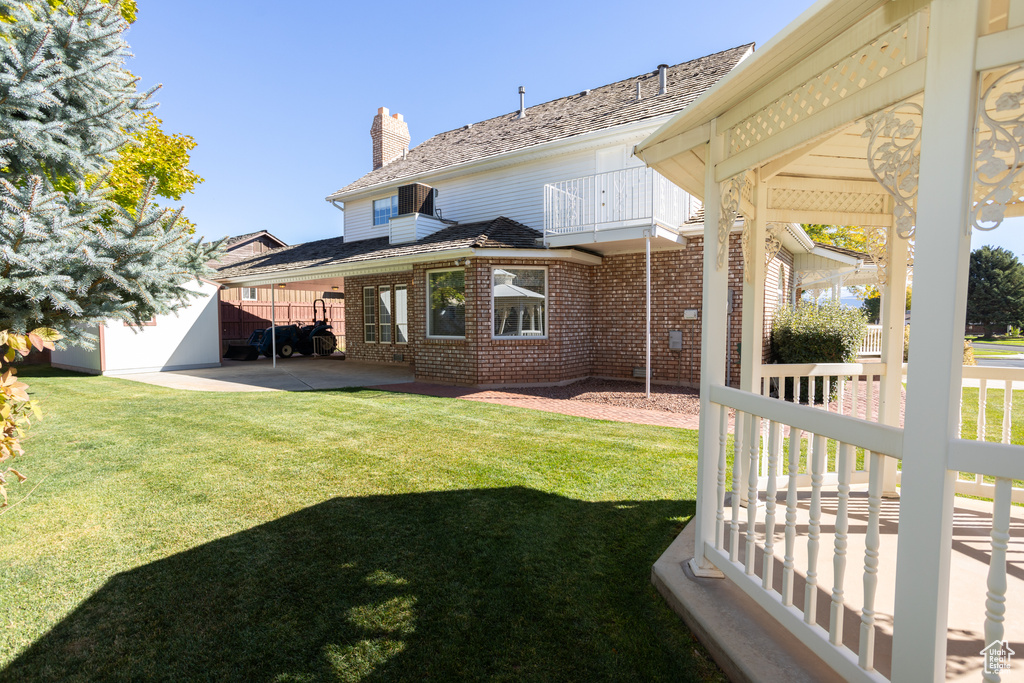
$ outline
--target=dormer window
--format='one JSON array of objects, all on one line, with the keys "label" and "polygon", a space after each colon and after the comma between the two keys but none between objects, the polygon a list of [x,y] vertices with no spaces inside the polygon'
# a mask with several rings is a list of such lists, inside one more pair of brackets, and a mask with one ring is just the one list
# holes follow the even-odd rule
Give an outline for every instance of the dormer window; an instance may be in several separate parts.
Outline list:
[{"label": "dormer window", "polygon": [[398,196],[397,194],[387,198],[374,200],[373,205],[373,225],[375,226],[388,224],[391,218],[398,214]]}]

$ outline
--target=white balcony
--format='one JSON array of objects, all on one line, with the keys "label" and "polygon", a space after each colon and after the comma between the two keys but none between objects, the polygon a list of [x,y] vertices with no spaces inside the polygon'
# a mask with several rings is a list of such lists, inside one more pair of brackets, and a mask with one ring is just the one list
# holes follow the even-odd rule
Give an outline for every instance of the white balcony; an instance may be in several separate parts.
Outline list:
[{"label": "white balcony", "polygon": [[685,243],[677,233],[699,204],[680,188],[649,168],[628,168],[547,184],[544,189],[544,230],[546,242],[554,247],[575,244],[624,241],[641,237],[644,230],[651,230],[652,237]]}]

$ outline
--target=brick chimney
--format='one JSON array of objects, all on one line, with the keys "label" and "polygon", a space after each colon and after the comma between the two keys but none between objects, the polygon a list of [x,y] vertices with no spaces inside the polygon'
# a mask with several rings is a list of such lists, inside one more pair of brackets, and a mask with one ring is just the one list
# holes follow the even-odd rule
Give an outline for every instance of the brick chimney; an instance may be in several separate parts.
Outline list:
[{"label": "brick chimney", "polygon": [[402,156],[408,149],[411,140],[407,123],[403,119],[402,115],[398,113],[391,115],[386,107],[381,107],[374,118],[370,132],[373,143],[373,170],[378,169]]}]

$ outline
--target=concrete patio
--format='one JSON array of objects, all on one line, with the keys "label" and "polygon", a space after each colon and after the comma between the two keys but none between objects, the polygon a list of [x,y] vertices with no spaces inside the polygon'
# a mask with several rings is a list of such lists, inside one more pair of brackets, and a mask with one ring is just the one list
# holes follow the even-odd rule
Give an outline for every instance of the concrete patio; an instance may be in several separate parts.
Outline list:
[{"label": "concrete patio", "polygon": [[370,363],[344,360],[339,356],[325,358],[301,357],[278,359],[276,369],[270,359],[263,358],[253,361],[240,361],[222,360],[222,367],[178,371],[143,373],[119,376],[119,378],[163,387],[195,391],[238,392],[299,391],[322,390],[413,382],[413,372],[408,366]]}]

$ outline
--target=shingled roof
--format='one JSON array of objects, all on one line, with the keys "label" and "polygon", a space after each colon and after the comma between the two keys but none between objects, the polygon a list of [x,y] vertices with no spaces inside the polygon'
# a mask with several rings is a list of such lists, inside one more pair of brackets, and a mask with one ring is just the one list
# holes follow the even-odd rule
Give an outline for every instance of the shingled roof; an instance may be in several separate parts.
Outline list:
[{"label": "shingled roof", "polygon": [[[695,100],[737,65],[754,48],[751,43],[669,67],[667,73],[667,93],[659,96],[657,72],[644,74],[527,108],[525,118],[518,118],[518,111],[436,135],[410,150],[407,155],[369,173],[334,193],[329,198],[471,161],[483,159],[549,142],[677,112]],[[636,100],[637,80],[641,79],[641,100]]]},{"label": "shingled roof", "polygon": [[466,248],[507,249],[543,249],[537,241],[543,236],[539,232],[504,216],[488,221],[452,225],[418,241],[392,246],[387,237],[362,240],[346,243],[342,236],[274,249],[236,263],[228,264],[217,271],[216,280],[296,270],[307,268],[339,265]]}]

